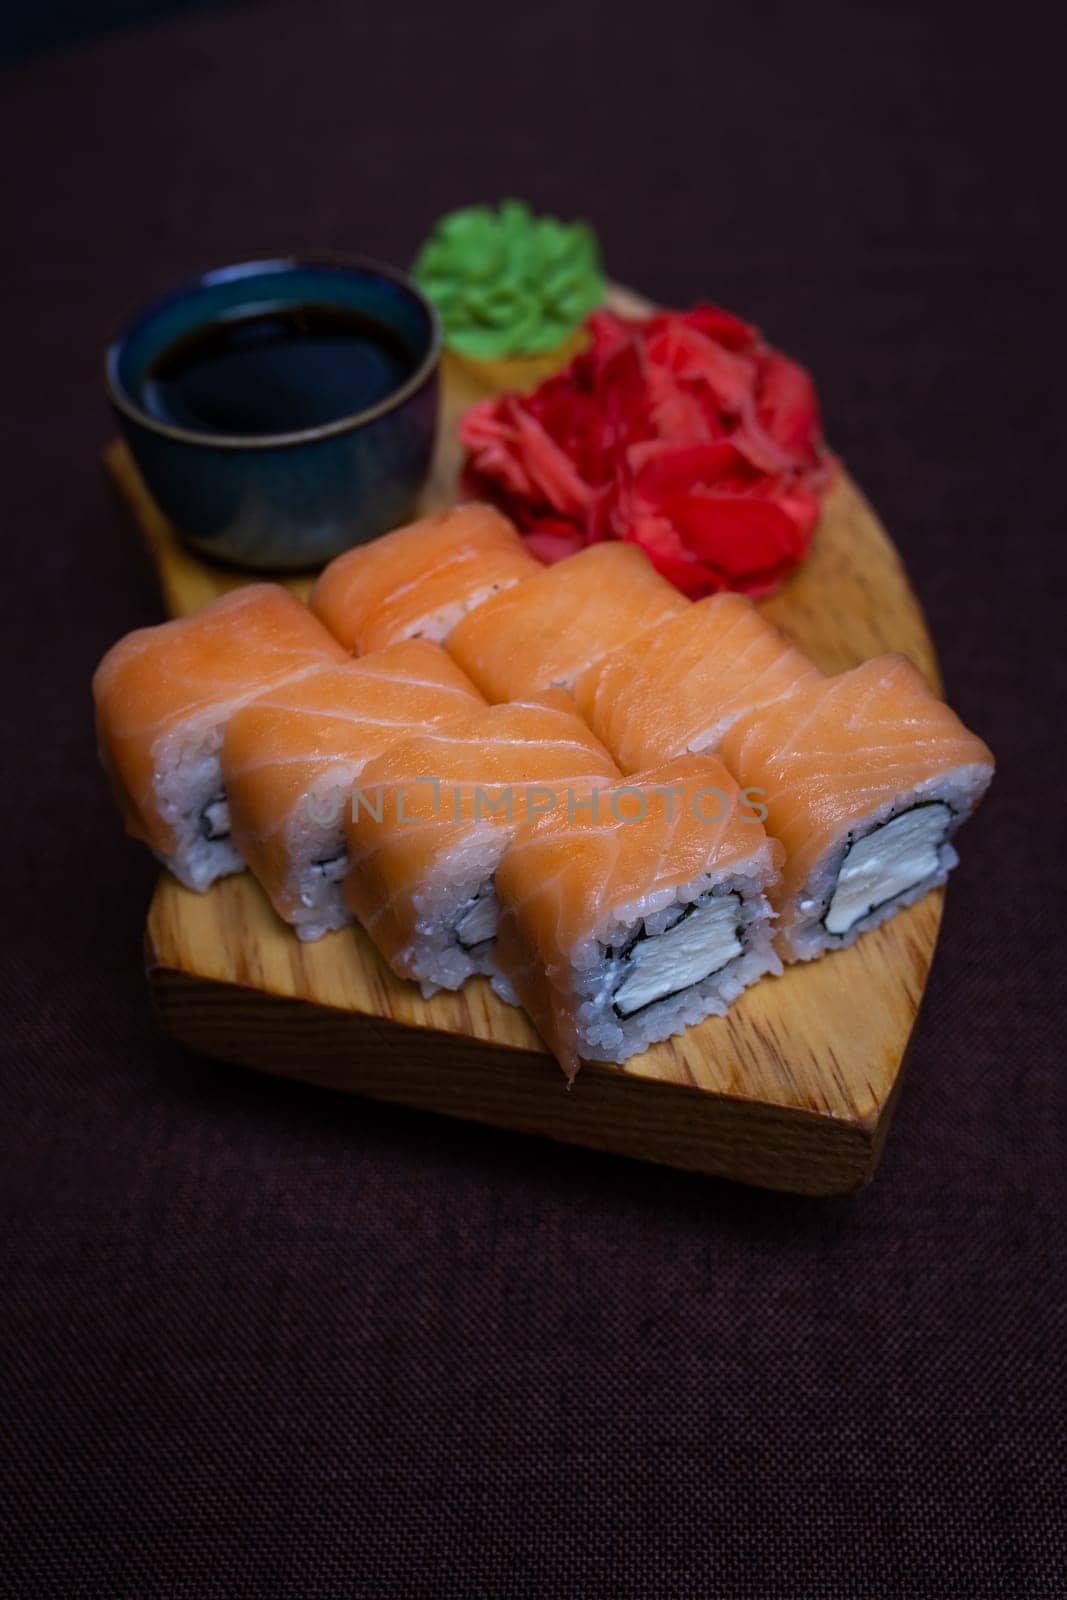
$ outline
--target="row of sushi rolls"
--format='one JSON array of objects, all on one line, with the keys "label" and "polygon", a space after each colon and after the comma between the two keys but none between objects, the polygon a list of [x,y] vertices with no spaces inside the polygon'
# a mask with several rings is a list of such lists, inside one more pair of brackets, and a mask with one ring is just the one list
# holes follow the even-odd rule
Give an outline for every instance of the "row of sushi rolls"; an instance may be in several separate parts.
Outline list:
[{"label": "row of sushi rolls", "polygon": [[504,1001],[523,1006],[570,1079],[584,1059],[619,1062],[729,1006],[752,983],[850,944],[942,883],[957,860],[951,839],[991,782],[994,758],[902,655],[886,655],[826,676],[742,594],[723,592],[695,602],[680,595],[633,543],[603,541],[546,567],[530,554],[512,522],[488,504],[468,503],[396,530],[340,556],[320,574],[307,605],[278,583],[248,583],[191,615],[133,632],[108,650],[93,679],[99,746],[128,827],[188,889],[202,892],[223,875],[250,870],[282,920],[304,941],[359,923],[393,971],[430,995],[484,974]]}]

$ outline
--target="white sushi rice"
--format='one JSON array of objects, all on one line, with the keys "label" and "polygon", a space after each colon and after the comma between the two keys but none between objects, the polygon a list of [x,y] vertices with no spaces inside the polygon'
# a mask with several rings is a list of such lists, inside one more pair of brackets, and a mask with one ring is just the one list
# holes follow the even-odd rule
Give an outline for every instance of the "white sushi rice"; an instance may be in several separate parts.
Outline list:
[{"label": "white sushi rice", "polygon": [[170,853],[155,852],[160,860],[185,887],[203,893],[218,878],[244,870],[246,862],[229,835],[229,816],[221,763],[225,724],[234,711],[268,689],[300,680],[322,665],[315,657],[304,666],[270,683],[250,684],[246,692],[221,705],[177,723],[154,745],[153,791],[159,815],[175,834],[175,845]]},{"label": "white sushi rice", "polygon": [[301,853],[294,865],[291,887],[298,906],[287,919],[301,940],[309,943],[347,925],[353,916],[344,903],[341,886],[348,864],[348,857],[342,843],[336,853],[330,854],[328,845],[324,846],[322,854],[309,850]]},{"label": "white sushi rice", "polygon": [[344,819],[359,769],[348,763],[321,773],[288,822],[286,837],[289,876],[282,890],[284,904],[276,904],[276,910],[291,924],[301,941],[310,942],[347,925],[354,919],[343,898],[342,885],[348,866]]},{"label": "white sushi rice", "polygon": [[490,824],[471,832],[462,843],[437,860],[433,879],[422,886],[415,896],[415,918],[411,939],[396,963],[399,971],[418,982],[426,998],[441,989],[456,990],[474,974],[491,975],[499,911],[492,878],[510,839],[510,830]]},{"label": "white sushi rice", "polygon": [[205,822],[205,812],[224,799],[220,760],[222,727],[185,722],[163,739],[155,751],[154,788],[160,816],[176,836],[172,853],[159,856],[163,863],[184,886],[201,893],[220,877],[243,869],[244,862],[228,836],[208,837],[209,819]]},{"label": "white sushi rice", "polygon": [[[794,902],[800,918],[780,935],[780,952],[789,961],[812,960],[826,951],[848,947],[862,935],[945,883],[958,858],[950,840],[983,796],[993,773],[988,766],[978,765],[961,767],[949,776],[937,775],[854,821],[817,863]],[[897,849],[882,829],[922,807],[937,808],[937,827],[924,825],[912,835],[910,855],[902,855],[904,837],[896,830]],[[853,851],[861,841],[870,841],[861,861]],[[866,893],[870,909],[864,914],[854,914]],[[907,860],[914,862],[912,881],[908,882]],[[861,894],[857,881],[865,886]]]}]

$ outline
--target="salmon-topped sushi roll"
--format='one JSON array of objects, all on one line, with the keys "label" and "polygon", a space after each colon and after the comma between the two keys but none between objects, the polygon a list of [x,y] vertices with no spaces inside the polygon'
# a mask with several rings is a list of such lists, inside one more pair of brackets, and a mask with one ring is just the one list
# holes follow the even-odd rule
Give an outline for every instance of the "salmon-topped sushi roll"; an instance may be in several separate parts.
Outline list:
[{"label": "salmon-topped sushi roll", "polygon": [[268,687],[297,678],[324,662],[346,660],[346,653],[304,605],[279,584],[253,584],[236,589],[192,615],[132,632],[107,651],[92,680],[99,750],[131,834],[143,840],[185,886],[202,892],[220,875],[240,870],[243,862],[231,839],[220,757],[224,727],[235,710]]},{"label": "salmon-topped sushi roll", "polygon": [[422,637],[440,642],[466,613],[494,595],[542,572],[542,565],[527,552],[513,524],[491,505],[472,502],[417,521],[343,553],[326,567],[315,584],[309,601],[314,612],[351,653],[363,654],[408,637]]},{"label": "salmon-topped sushi roll", "polygon": [[782,850],[767,834],[726,769],[712,757],[686,756],[650,769],[602,792],[570,818],[554,812],[519,830],[496,872],[501,913],[496,958],[501,977],[494,982],[506,999],[516,994],[570,1079],[584,1058],[620,1062],[711,1014],[722,1014],[747,985],[781,968],[774,951],[769,890],[775,881]]},{"label": "salmon-topped sushi roll", "polygon": [[266,892],[278,914],[305,940],[315,939],[351,920],[340,889],[347,866],[344,826],[354,784],[369,761],[403,737],[448,721],[484,704],[482,697],[442,648],[426,640],[408,640],[358,659],[328,663],[262,694],[234,714],[225,731],[222,766],[234,844]]},{"label": "salmon-topped sushi roll", "polygon": [[791,693],[798,684],[820,676],[814,664],[761,615],[749,598],[726,592],[696,602],[655,629],[649,629],[592,665],[578,680],[574,693],[580,711],[626,772],[637,771],[658,761],[693,752],[715,751],[728,727],[742,714]]},{"label": "salmon-topped sushi roll", "polygon": [[494,597],[464,619],[450,634],[446,647],[490,701],[500,702],[551,687],[570,690],[585,668],[646,630],[657,628],[687,610],[691,603],[657,572],[643,551],[633,544],[607,542],[594,545],[551,566],[525,584]]},{"label": "salmon-topped sushi roll", "polygon": [[539,700],[488,707],[393,746],[364,769],[346,823],[349,865],[343,888],[347,903],[396,973],[419,982],[427,996],[439,988],[457,989],[474,973],[492,973],[498,911],[494,887],[495,868],[516,828],[530,815],[575,804],[594,787],[618,779],[617,767],[562,694],[549,694]]},{"label": "salmon-topped sushi roll", "polygon": [[787,960],[805,960],[844,946],[945,881],[958,858],[949,840],[982,798],[995,770],[992,753],[929,688],[919,671],[902,655],[885,655],[835,677],[805,681],[786,698],[736,721],[722,740],[722,758],[742,784],[761,791],[767,829],[785,845],[786,859],[776,897],[780,952]]}]

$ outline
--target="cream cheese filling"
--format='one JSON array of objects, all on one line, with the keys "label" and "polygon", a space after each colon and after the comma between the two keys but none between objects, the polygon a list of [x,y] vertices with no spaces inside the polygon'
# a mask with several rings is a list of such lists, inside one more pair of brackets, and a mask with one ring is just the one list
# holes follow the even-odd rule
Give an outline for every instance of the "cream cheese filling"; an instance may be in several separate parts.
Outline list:
[{"label": "cream cheese filling", "polygon": [[688,909],[665,931],[655,936],[647,935],[634,941],[629,949],[624,976],[613,996],[615,1010],[622,1016],[628,1016],[650,1004],[699,983],[742,953],[739,929],[742,902],[737,894],[714,896]]},{"label": "cream cheese filling", "polygon": [[486,883],[461,914],[455,926],[456,939],[467,951],[496,939],[499,921],[499,903],[491,883]]},{"label": "cream cheese filling", "polygon": [[851,845],[845,854],[823,922],[828,933],[841,936],[877,908],[903,894],[937,872],[939,865],[939,851],[953,817],[950,808],[941,802],[922,804],[880,825]]},{"label": "cream cheese filling", "polygon": [[209,841],[228,837],[231,830],[229,807],[224,795],[217,798],[205,806],[201,814],[200,825],[203,836]]}]

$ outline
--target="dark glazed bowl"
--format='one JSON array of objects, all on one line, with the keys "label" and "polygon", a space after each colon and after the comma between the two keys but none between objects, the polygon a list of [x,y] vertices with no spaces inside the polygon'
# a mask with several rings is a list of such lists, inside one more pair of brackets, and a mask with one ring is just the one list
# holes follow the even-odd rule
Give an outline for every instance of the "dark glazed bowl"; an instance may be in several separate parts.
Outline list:
[{"label": "dark glazed bowl", "polygon": [[[257,571],[297,570],[319,565],[342,551],[409,520],[430,467],[437,413],[440,328],[433,306],[401,272],[367,261],[336,256],[254,261],[210,271],[155,300],[129,320],[105,354],[107,392],[121,430],[154,499],[189,543],[207,555]],[[149,414],[139,397],[151,365],[173,344],[241,309],[267,304],[273,307],[300,305],[359,312],[384,325],[410,352],[413,371],[404,383],[375,406],[293,433],[242,436],[186,429]]]}]

